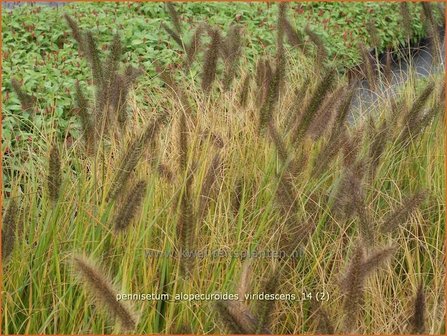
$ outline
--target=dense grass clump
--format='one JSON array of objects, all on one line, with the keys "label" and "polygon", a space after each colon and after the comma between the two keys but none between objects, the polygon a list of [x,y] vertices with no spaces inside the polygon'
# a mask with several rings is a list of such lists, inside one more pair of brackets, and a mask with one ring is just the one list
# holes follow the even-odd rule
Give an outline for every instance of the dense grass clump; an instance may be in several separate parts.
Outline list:
[{"label": "dense grass clump", "polygon": [[[2,327],[4,334],[28,334],[206,333],[263,334],[336,333],[395,334],[408,333],[442,333],[445,306],[441,299],[444,287],[443,239],[445,232],[444,110],[446,89],[439,73],[422,80],[411,74],[393,97],[381,92],[381,103],[369,109],[354,104],[358,83],[326,63],[326,44],[310,26],[302,32],[293,26],[286,4],[279,5],[273,49],[254,62],[244,54],[244,35],[237,24],[226,30],[207,22],[188,28],[174,4],[165,5],[170,20],[162,26],[176,43],[182,59],[175,65],[152,64],[154,77],[131,65],[121,65],[123,51],[127,47],[118,34],[113,35],[105,58],[92,32],[82,30],[71,16],[64,17],[80,54],[90,65],[91,81],[77,82],[72,86],[74,116],[83,131],[72,141],[59,137],[54,129],[30,123],[45,139],[41,149],[29,153],[25,169],[11,176],[2,231],[3,290]],[[16,81],[12,82],[24,110],[36,109],[35,100]],[[132,90],[137,77],[152,84],[138,88],[146,103],[141,107]],[[286,43],[300,49],[298,59],[286,51]],[[365,68],[363,79],[379,82],[381,76],[373,77]],[[432,7],[422,9],[430,25]],[[405,28],[408,8],[400,6]],[[212,300],[190,297],[196,294],[212,296]],[[253,74],[242,65],[252,62]],[[309,37],[311,44],[301,42]]]}]

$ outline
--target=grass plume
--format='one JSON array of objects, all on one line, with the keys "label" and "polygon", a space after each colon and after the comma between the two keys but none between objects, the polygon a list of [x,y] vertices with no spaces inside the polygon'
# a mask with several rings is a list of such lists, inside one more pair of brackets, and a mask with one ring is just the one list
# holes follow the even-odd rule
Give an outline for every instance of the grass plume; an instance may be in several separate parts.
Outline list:
[{"label": "grass plume", "polygon": [[268,94],[269,86],[273,76],[273,71],[271,67],[270,62],[266,59],[260,59],[257,64],[256,71],[256,82],[258,90],[257,93],[257,106],[262,106],[264,103]]},{"label": "grass plume", "polygon": [[377,170],[381,160],[383,154],[390,139],[390,129],[387,121],[385,119],[377,130],[373,129],[372,128],[373,136],[370,142],[370,146],[368,155],[369,157],[369,175],[370,181],[372,181],[376,175]]},{"label": "grass plume", "polygon": [[13,78],[11,80],[11,84],[13,89],[17,95],[21,104],[21,107],[23,111],[27,112],[34,113],[33,109],[36,104],[37,100],[36,97],[33,96],[26,93],[22,90],[20,82],[17,79]]},{"label": "grass plume", "polygon": [[64,16],[72,32],[72,36],[74,37],[78,44],[78,49],[81,53],[85,53],[86,48],[84,44],[85,43],[83,35],[84,34],[82,30],[80,28],[78,24],[72,17],[65,13]]},{"label": "grass plume", "polygon": [[294,91],[294,98],[292,103],[288,111],[287,115],[288,115],[286,127],[287,133],[291,129],[293,125],[298,124],[302,115],[303,103],[305,100],[307,93],[309,89],[310,79],[306,77],[305,79],[298,88]]},{"label": "grass plume", "polygon": [[143,180],[139,180],[130,190],[127,196],[119,210],[117,212],[114,222],[114,228],[115,232],[123,231],[128,228],[132,221],[135,217],[137,213],[138,209],[143,201],[146,191],[147,183]]},{"label": "grass plume", "polygon": [[168,13],[171,19],[176,32],[180,35],[181,35],[182,31],[180,22],[180,18],[177,12],[173,3],[169,2],[166,3]]},{"label": "grass plume", "polygon": [[[116,91],[116,86],[121,86],[117,73],[118,68],[120,59],[122,55],[122,47],[120,38],[118,34],[115,34],[111,43],[109,47],[109,54],[104,65],[104,81],[102,86],[97,88],[98,91],[97,96],[97,107],[98,111],[103,111],[106,109],[112,108],[115,106],[109,106],[115,104],[109,102],[112,97],[110,97],[112,92]],[[105,111],[108,118],[108,122],[112,121],[109,111]]]},{"label": "grass plume", "polygon": [[[235,334],[255,334],[259,323],[257,318],[251,313],[248,307],[237,301],[228,301],[220,300],[216,301],[214,306],[220,320],[224,326],[230,333]],[[263,334],[271,334],[270,330],[266,329],[262,329],[261,332]]]},{"label": "grass plume", "polygon": [[183,42],[179,34],[173,30],[168,26],[164,23],[161,23],[162,28],[168,33],[179,46],[179,47],[183,48]]},{"label": "grass plume", "polygon": [[[256,334],[263,333],[263,330],[267,330],[271,322],[271,317],[276,301],[274,300],[263,300],[258,302],[257,312],[258,318],[258,324],[256,328]],[[280,277],[280,268],[278,267],[266,281],[262,288],[262,292],[268,294],[275,294],[278,290],[279,283]]]},{"label": "grass plume", "polygon": [[319,35],[310,29],[311,28],[307,25],[305,28],[305,32],[308,36],[311,41],[315,44],[316,48],[316,65],[318,68],[322,68],[328,56],[328,54],[324,45],[323,41]]},{"label": "grass plume", "polygon": [[250,282],[252,274],[252,260],[253,259],[247,258],[243,261],[242,266],[241,273],[237,286],[237,292],[239,296],[239,300],[244,302],[244,298],[247,293],[248,293],[251,286],[250,287]]},{"label": "grass plume", "polygon": [[195,59],[195,58],[197,54],[200,49],[201,43],[201,38],[203,34],[204,30],[204,26],[200,25],[194,32],[194,33],[189,43],[185,46],[185,50],[187,54],[186,67],[187,68],[189,68]]},{"label": "grass plume", "polygon": [[394,247],[388,247],[376,252],[366,259],[365,254],[361,241],[358,241],[355,245],[354,249],[352,253],[351,260],[344,276],[341,281],[340,285],[344,296],[343,305],[344,318],[343,319],[343,331],[346,333],[351,333],[356,331],[360,311],[363,300],[363,289],[365,280],[368,275],[387,259],[391,256],[395,249]]},{"label": "grass plume", "polygon": [[9,203],[9,205],[5,212],[2,224],[2,236],[1,234],[2,242],[1,240],[2,248],[2,262],[5,263],[5,262],[11,254],[14,248],[16,237],[17,221],[19,209],[16,201],[13,197]]},{"label": "grass plume", "polygon": [[182,172],[186,172],[187,170],[188,152],[188,133],[186,121],[186,117],[184,113],[180,113],[179,128],[179,138],[178,142],[179,152],[179,166]]},{"label": "grass plume", "polygon": [[249,96],[250,88],[251,77],[249,73],[245,74],[243,79],[240,93],[239,98],[239,105],[243,108],[245,108],[247,105],[248,100]]},{"label": "grass plume", "polygon": [[418,287],[413,306],[413,313],[410,320],[411,326],[411,334],[424,334],[426,329],[425,328],[425,297],[424,290],[422,282]]},{"label": "grass plume", "polygon": [[349,165],[344,167],[338,191],[335,197],[336,198],[332,209],[337,213],[341,214],[343,219],[349,219],[355,214],[357,215],[359,222],[359,231],[366,244],[372,245],[374,241],[374,231],[371,223],[373,223],[366,205],[365,198],[364,183],[363,179],[365,172],[365,165],[363,160],[359,160]]},{"label": "grass plume", "polygon": [[94,85],[98,87],[98,88],[102,86],[104,82],[103,66],[100,59],[99,54],[96,43],[93,36],[92,32],[88,31],[84,35],[86,50],[86,57],[90,64],[92,72],[93,81]]},{"label": "grass plume", "polygon": [[109,50],[109,54],[107,58],[105,63],[104,76],[106,86],[110,91],[110,86],[113,84],[114,76],[118,70],[120,60],[122,56],[123,50],[121,39],[118,33],[116,33],[113,38],[112,42],[110,43]]},{"label": "grass plume", "polygon": [[417,210],[422,203],[426,198],[426,191],[420,191],[408,197],[403,200],[402,205],[393,210],[391,213],[386,216],[381,225],[381,232],[386,233],[392,232],[397,229],[398,226],[406,223],[411,215],[416,210]]},{"label": "grass plume", "polygon": [[[119,73],[119,64],[124,51],[119,33],[116,33],[108,47],[109,52],[104,62],[101,60],[96,42],[91,31],[82,32],[78,29],[72,27],[72,32],[75,39],[83,50],[82,56],[86,58],[91,69],[93,80],[93,84],[95,88],[94,103],[88,104],[86,99],[82,93],[78,81],[76,84],[76,90],[75,94],[77,102],[84,134],[86,141],[86,150],[88,155],[92,155],[98,147],[97,142],[104,136],[108,136],[118,121],[122,130],[125,127],[127,118],[127,97],[130,89],[138,76],[142,74],[141,69],[137,69],[131,66],[127,66],[123,73]],[[78,24],[71,18],[66,20],[71,27]],[[87,112],[89,104],[91,112]]]},{"label": "grass plume", "polygon": [[207,212],[210,205],[210,201],[218,196],[218,187],[216,186],[217,180],[222,171],[222,161],[220,155],[216,154],[213,159],[202,184],[200,195],[199,214],[199,218],[203,219]]},{"label": "grass plume", "polygon": [[61,166],[61,161],[59,149],[56,145],[53,145],[50,151],[47,182],[48,184],[49,197],[52,202],[56,202],[58,200],[60,192],[60,188],[62,183]]},{"label": "grass plume", "polygon": [[208,32],[210,36],[211,40],[205,53],[205,57],[204,62],[202,73],[202,80],[201,85],[204,92],[207,93],[210,91],[213,82],[216,76],[218,56],[221,45],[221,34],[217,28],[210,28]]},{"label": "grass plume", "polygon": [[281,15],[284,15],[285,6],[280,6],[280,16],[278,26],[279,24],[277,39],[276,67],[273,73],[268,62],[266,63],[264,69],[265,73],[263,77],[265,85],[265,94],[263,103],[260,110],[259,123],[259,130],[262,131],[270,122],[272,118],[274,110],[278,101],[282,83],[285,75],[285,61],[282,30],[280,22],[281,20]]},{"label": "grass plume", "polygon": [[340,87],[336,89],[324,100],[315,117],[309,126],[309,130],[308,131],[311,138],[315,141],[322,137],[330,128],[333,122],[334,116],[341,99],[342,99],[345,89],[344,87]]},{"label": "grass plume", "polygon": [[88,102],[83,93],[78,81],[76,81],[75,88],[75,96],[77,101],[78,109],[78,114],[80,118],[82,126],[84,136],[85,140],[86,151],[88,155],[92,155],[95,151],[96,144],[95,137],[95,133],[93,116],[89,113],[89,109]]},{"label": "grass plume", "polygon": [[321,105],[332,86],[333,81],[334,82],[336,73],[334,69],[330,69],[326,74],[320,81],[314,91],[310,100],[304,109],[303,115],[292,131],[292,141],[295,145],[300,141],[314,119]]},{"label": "grass plume", "polygon": [[188,170],[188,133],[185,114],[181,111],[179,123],[179,136],[178,140],[179,156],[179,167],[182,174],[186,175],[184,184],[180,200],[180,210],[177,225],[177,235],[179,240],[180,260],[180,267],[183,275],[188,276],[192,273],[194,262],[192,253],[194,252],[194,248],[196,220],[196,215],[192,205],[192,189],[193,173]]},{"label": "grass plume", "polygon": [[333,132],[329,138],[326,142],[321,150],[317,155],[315,162],[311,175],[314,177],[320,176],[326,172],[329,165],[332,161],[336,158],[347,139],[346,131],[343,127],[339,132]]},{"label": "grass plume", "polygon": [[317,321],[317,333],[319,334],[326,335],[330,335],[335,334],[335,329],[334,324],[326,309],[320,305],[315,310],[316,317]]},{"label": "grass plume", "polygon": [[359,47],[360,54],[362,57],[362,66],[366,75],[366,80],[367,78],[369,88],[373,91],[376,91],[378,88],[378,83],[377,73],[375,67],[375,60],[371,55],[366,47],[361,43],[360,42]]},{"label": "grass plume", "polygon": [[225,143],[222,137],[218,134],[207,129],[202,134],[203,140],[211,141],[209,142],[218,149],[222,149],[225,145]]},{"label": "grass plume", "polygon": [[283,163],[284,164],[286,164],[289,157],[287,146],[281,137],[276,127],[273,122],[272,120],[268,125],[269,129],[269,133],[272,139],[275,146],[280,159]]},{"label": "grass plume", "polygon": [[189,174],[186,178],[184,189],[180,201],[180,211],[177,226],[177,233],[179,238],[180,260],[180,267],[183,275],[188,276],[193,272],[194,260],[194,250],[195,236],[196,218],[192,204],[192,193],[191,189],[193,174]]},{"label": "grass plume", "polygon": [[232,193],[232,210],[236,217],[238,215],[243,200],[244,184],[244,179],[241,177],[236,180],[233,192]]},{"label": "grass plume", "polygon": [[176,84],[172,76],[169,71],[163,69],[156,63],[155,67],[157,72],[162,80],[173,95],[174,98],[179,100],[185,113],[188,118],[195,118],[194,110],[193,109],[184,90],[180,86]]},{"label": "grass plume", "polygon": [[344,294],[343,309],[344,313],[343,324],[344,332],[351,333],[357,324],[359,309],[362,303],[362,296],[363,278],[361,268],[364,258],[364,252],[363,248],[359,243],[355,247],[351,257],[351,261],[341,284]]},{"label": "grass plume", "polygon": [[81,256],[75,255],[73,258],[74,267],[77,272],[82,278],[85,284],[100,302],[105,306],[106,310],[119,320],[122,327],[127,331],[132,331],[136,329],[137,321],[134,315],[129,308],[125,306],[122,302],[117,301],[116,296],[116,292],[107,278],[103,276],[104,272],[98,269],[92,262]]},{"label": "grass plume", "polygon": [[129,65],[126,68],[123,75],[117,74],[115,82],[113,86],[110,91],[111,99],[110,103],[112,110],[112,117],[116,119],[116,114],[119,123],[122,129],[125,127],[128,117],[127,109],[127,105],[128,95],[131,87],[139,76],[143,75],[143,70],[134,67]]},{"label": "grass plume", "polygon": [[411,108],[404,114],[402,123],[404,128],[398,139],[398,143],[406,145],[412,138],[413,134],[417,134],[420,126],[420,122],[423,117],[421,117],[421,113],[428,100],[434,91],[435,85],[433,81],[430,81],[414,102]]},{"label": "grass plume", "polygon": [[226,37],[222,42],[221,45],[224,55],[225,64],[225,68],[223,80],[224,89],[227,90],[229,89],[236,74],[238,62],[237,62],[241,55],[241,27],[238,25],[232,25],[229,29],[229,31]]},{"label": "grass plume", "polygon": [[174,174],[170,168],[165,164],[159,164],[157,168],[159,175],[166,179],[168,182],[172,182],[174,179]]},{"label": "grass plume", "polygon": [[160,128],[162,122],[165,116],[161,115],[148,125],[144,131],[134,140],[130,143],[122,159],[119,167],[114,177],[106,199],[109,201],[113,201],[125,189],[131,173],[137,165],[145,149],[150,142],[154,140]]},{"label": "grass plume", "polygon": [[352,86],[347,89],[343,95],[342,100],[337,110],[334,125],[333,132],[331,133],[338,133],[340,130],[344,125],[346,121],[355,91],[356,87],[356,83],[355,82]]},{"label": "grass plume", "polygon": [[300,31],[295,29],[287,19],[285,19],[283,23],[285,35],[286,36],[289,43],[294,47],[304,50],[304,38],[301,32]]}]

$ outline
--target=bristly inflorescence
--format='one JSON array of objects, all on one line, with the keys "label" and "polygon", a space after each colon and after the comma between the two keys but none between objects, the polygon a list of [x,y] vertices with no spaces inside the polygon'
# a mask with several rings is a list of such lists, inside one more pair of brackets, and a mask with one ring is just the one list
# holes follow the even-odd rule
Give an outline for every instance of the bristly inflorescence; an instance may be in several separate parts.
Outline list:
[{"label": "bristly inflorescence", "polygon": [[140,180],[131,188],[126,196],[120,209],[118,210],[114,220],[114,228],[115,232],[123,231],[128,228],[134,218],[136,217],[138,208],[140,207],[143,201],[146,192],[147,182],[143,180]]},{"label": "bristly inflorescence", "polygon": [[61,162],[61,158],[59,150],[57,145],[53,145],[50,151],[49,164],[47,182],[48,180],[48,188],[50,200],[53,202],[57,201],[59,197],[62,181]]},{"label": "bristly inflorescence", "polygon": [[4,263],[9,257],[13,251],[15,243],[16,238],[17,226],[18,214],[19,210],[17,202],[14,198],[10,200],[9,205],[5,212],[2,224],[2,233],[1,238],[2,252],[2,262]]},{"label": "bristly inflorescence", "polygon": [[204,62],[201,76],[202,80],[201,85],[204,92],[208,94],[211,89],[211,86],[216,76],[217,69],[217,65],[219,54],[221,48],[222,38],[221,34],[218,28],[208,27],[208,33],[211,40],[205,52]]},{"label": "bristly inflorescence", "polygon": [[151,122],[141,134],[129,144],[123,156],[119,167],[114,177],[106,199],[109,201],[114,201],[125,189],[131,175],[140,160],[143,153],[147,146],[154,140],[160,129],[165,116],[161,115]]},{"label": "bristly inflorescence", "polygon": [[22,110],[27,112],[34,113],[34,108],[37,102],[37,98],[34,96],[30,95],[23,91],[22,86],[19,81],[15,78],[12,78],[11,83],[13,89],[16,93],[20,101]]},{"label": "bristly inflorescence", "polygon": [[65,17],[72,31],[72,35],[78,43],[79,49],[88,62],[92,73],[93,81],[95,88],[95,102],[89,105],[87,99],[84,95],[78,82],[76,84],[76,94],[79,112],[86,142],[86,154],[93,155],[98,147],[97,143],[104,135],[108,135],[111,131],[115,129],[115,125],[119,124],[120,128],[124,129],[128,118],[127,113],[127,102],[130,89],[137,79],[142,73],[142,69],[137,69],[131,66],[127,66],[124,71],[120,73],[120,63],[123,53],[123,49],[120,37],[118,33],[115,34],[112,41],[108,47],[109,51],[107,58],[103,61],[100,56],[96,42],[91,31],[82,31],[76,21],[66,14]]},{"label": "bristly inflorescence", "polygon": [[85,257],[75,255],[73,258],[73,262],[75,270],[80,276],[84,284],[89,288],[91,293],[105,306],[106,311],[115,317],[119,322],[122,328],[126,331],[134,331],[137,325],[137,320],[134,314],[129,307],[122,302],[116,300],[117,292],[113,287],[109,279],[106,278],[103,274],[104,270],[101,270]]},{"label": "bristly inflorescence", "polygon": [[348,333],[356,332],[363,301],[363,289],[367,276],[386,260],[389,259],[395,250],[395,247],[387,247],[377,251],[368,257],[366,256],[362,241],[357,241],[354,246],[350,262],[345,273],[340,282],[340,286],[344,296],[343,305],[343,310],[344,314],[343,321],[343,332]]},{"label": "bristly inflorescence", "polygon": [[423,283],[421,282],[417,290],[413,305],[413,313],[410,319],[411,327],[411,334],[425,334],[426,330],[425,324],[426,302],[424,290]]}]

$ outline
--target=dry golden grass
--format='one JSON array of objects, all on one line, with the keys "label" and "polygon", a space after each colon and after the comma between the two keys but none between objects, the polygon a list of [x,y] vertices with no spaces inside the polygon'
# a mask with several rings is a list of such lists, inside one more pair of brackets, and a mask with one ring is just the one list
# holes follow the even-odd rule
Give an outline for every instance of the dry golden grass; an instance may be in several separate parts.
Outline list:
[{"label": "dry golden grass", "polygon": [[[15,190],[24,190],[20,197],[23,238],[17,243],[4,273],[3,333],[120,333],[122,326],[136,333],[220,333],[224,332],[292,334],[319,332],[396,334],[409,332],[442,333],[444,326],[444,266],[443,261],[445,218],[444,126],[440,117],[443,110],[442,89],[435,76],[416,91],[413,77],[403,86],[402,99],[408,108],[394,109],[388,99],[379,105],[373,119],[360,112],[347,118],[354,88],[337,71],[316,69],[312,60],[295,61],[285,52],[283,64],[276,59],[259,63],[259,78],[247,85],[248,71],[240,71],[229,86],[215,63],[222,61],[208,48],[203,75],[194,78],[183,69],[174,74],[158,67],[161,81],[152,80],[135,87],[135,94],[151,97],[146,106],[136,105],[133,92],[129,92],[127,127],[110,124],[111,133],[100,132],[94,152],[85,155],[88,132],[71,146],[62,144],[60,164],[50,163],[50,176],[57,166],[64,179],[57,198],[42,191],[42,182],[49,173],[37,156],[30,161],[30,169],[11,182]],[[175,294],[258,293],[294,294],[297,300],[262,302],[254,300],[174,301]],[[101,264],[121,287],[115,288],[84,258],[74,258],[91,291],[80,287],[67,266],[73,251],[81,251]],[[113,298],[116,293],[168,293],[172,299],[135,300],[122,307]],[[230,254],[254,252],[286,252],[277,258],[234,257]],[[329,124],[322,116],[336,92],[343,92]],[[221,249],[227,256],[182,257],[182,251],[210,253]],[[210,48],[217,48],[221,32],[211,30]],[[98,60],[91,57],[93,77],[102,78]],[[105,310],[92,305],[92,295],[104,300]],[[95,44],[87,37],[85,48],[92,51]],[[175,254],[168,257],[149,255],[154,252]],[[296,39],[288,27],[282,34]],[[118,317],[120,324],[110,319],[108,313]],[[78,92],[79,107],[85,105]]]}]

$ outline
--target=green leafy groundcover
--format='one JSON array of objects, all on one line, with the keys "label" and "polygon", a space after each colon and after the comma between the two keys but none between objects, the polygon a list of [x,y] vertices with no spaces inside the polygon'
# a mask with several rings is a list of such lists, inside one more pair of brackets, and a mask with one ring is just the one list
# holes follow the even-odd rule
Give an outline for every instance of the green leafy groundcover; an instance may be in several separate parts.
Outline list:
[{"label": "green leafy groundcover", "polygon": [[[2,151],[7,153],[37,139],[35,134],[29,134],[24,126],[31,119],[28,114],[22,112],[17,96],[12,91],[10,77],[14,76],[23,82],[23,89],[37,97],[39,112],[31,121],[39,128],[47,125],[64,134],[69,130],[71,136],[78,137],[75,118],[69,117],[73,104],[72,94],[75,81],[86,82],[91,76],[86,63],[78,55],[77,48],[62,14],[67,13],[78,20],[82,29],[91,29],[103,48],[110,41],[115,31],[119,31],[125,47],[126,61],[135,66],[143,66],[149,75],[145,77],[149,86],[154,73],[153,60],[167,64],[176,64],[183,54],[161,27],[161,23],[169,20],[163,3],[84,3],[78,2],[55,8],[36,6],[26,6],[2,13],[3,62],[3,81],[2,86],[3,122]],[[339,67],[350,67],[359,61],[357,42],[369,43],[367,23],[373,19],[380,37],[380,50],[390,45],[396,46],[406,40],[400,25],[399,5],[395,3],[343,3],[310,2],[289,4],[288,17],[298,30],[303,31],[306,24],[324,39],[332,63]],[[239,23],[244,27],[245,57],[250,61],[265,52],[271,52],[274,47],[277,5],[264,3],[196,3],[176,3],[177,9],[181,15],[185,32],[190,34],[194,26],[201,22],[208,22],[225,30],[233,23]],[[420,5],[409,4],[413,19],[412,26],[414,39],[424,36],[424,29],[420,19]]]}]

